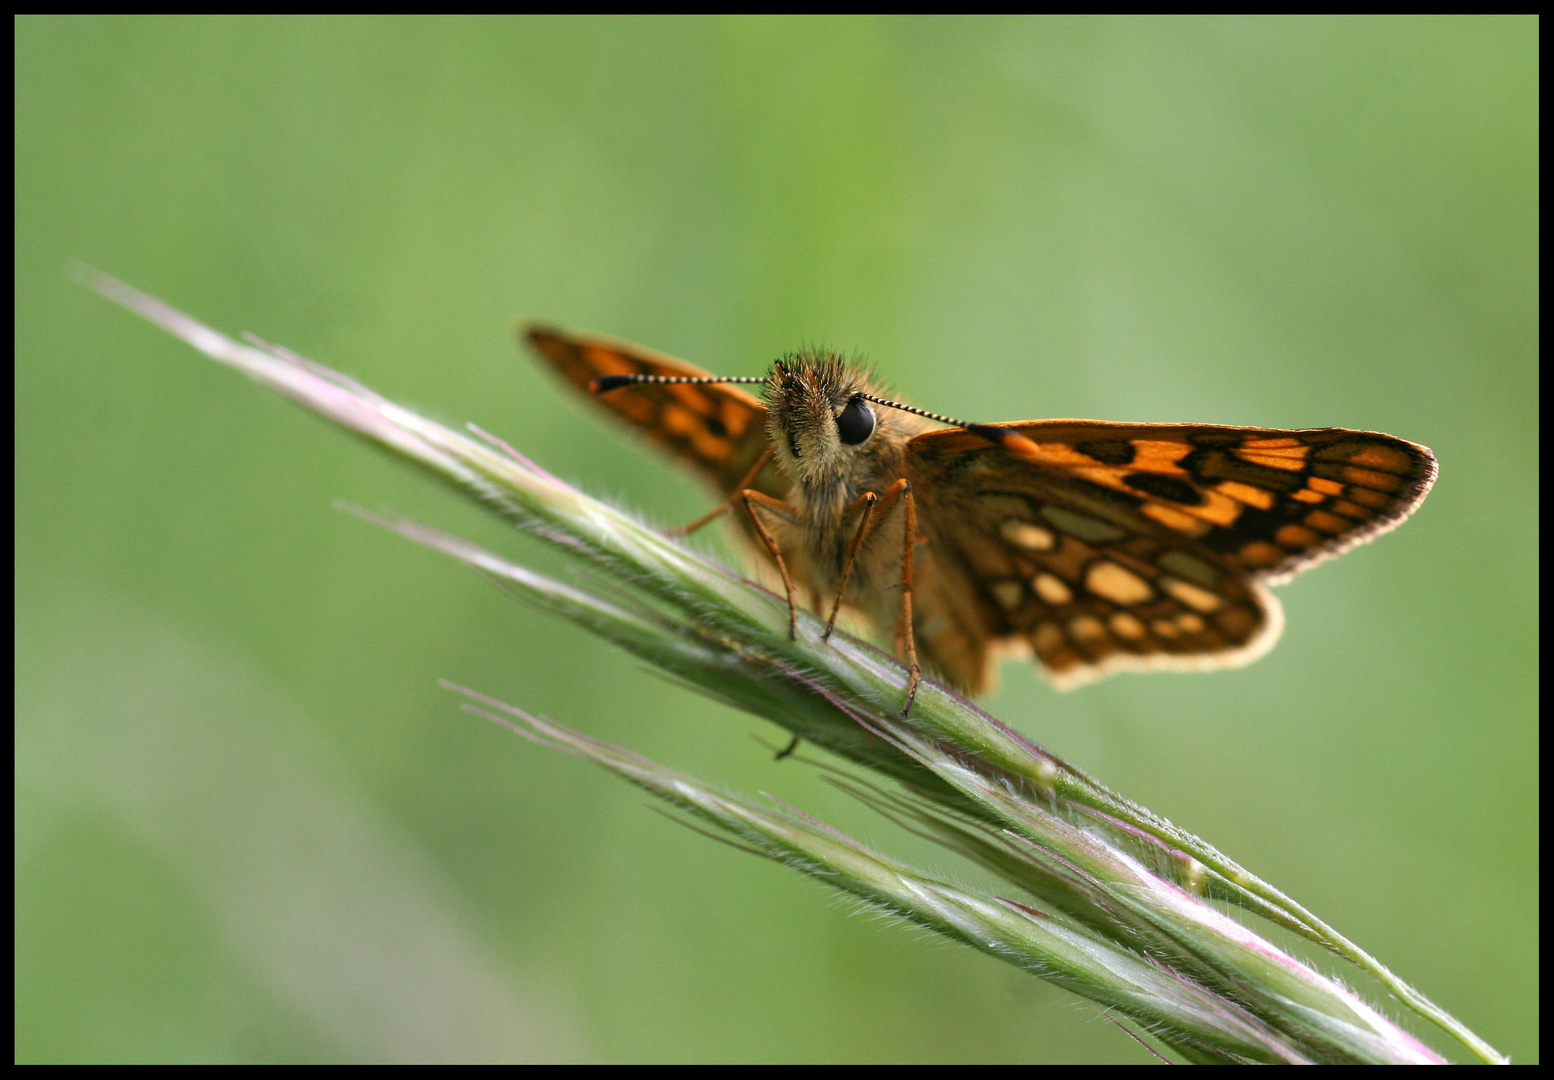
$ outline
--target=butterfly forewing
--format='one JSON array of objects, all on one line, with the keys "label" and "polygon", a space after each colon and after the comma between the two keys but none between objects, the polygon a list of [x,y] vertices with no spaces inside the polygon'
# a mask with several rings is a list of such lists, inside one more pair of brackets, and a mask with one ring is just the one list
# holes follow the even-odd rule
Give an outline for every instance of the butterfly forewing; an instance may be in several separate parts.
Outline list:
[{"label": "butterfly forewing", "polygon": [[[767,445],[766,408],[759,400],[735,386],[715,383],[698,385],[641,383],[622,387],[601,395],[589,394],[589,384],[598,376],[632,374],[699,377],[708,374],[697,367],[638,346],[601,337],[578,335],[544,326],[533,325],[522,328],[522,336],[560,375],[608,413],[628,421],[662,447],[692,466],[715,487],[721,497],[728,495],[752,467]],[[787,491],[774,466],[766,467],[751,486],[776,498]]]},{"label": "butterfly forewing", "polygon": [[1427,449],[1388,436],[1337,429],[1286,431],[1193,425],[1133,425],[1086,421],[1045,421],[926,433],[911,441],[907,461],[934,557],[979,595],[990,638],[1027,642],[1058,685],[1073,685],[1119,669],[1218,667],[1244,663],[1270,648],[1281,627],[1282,613],[1262,584],[1283,579],[1395,526],[1420,502],[1434,477],[1434,460]]}]

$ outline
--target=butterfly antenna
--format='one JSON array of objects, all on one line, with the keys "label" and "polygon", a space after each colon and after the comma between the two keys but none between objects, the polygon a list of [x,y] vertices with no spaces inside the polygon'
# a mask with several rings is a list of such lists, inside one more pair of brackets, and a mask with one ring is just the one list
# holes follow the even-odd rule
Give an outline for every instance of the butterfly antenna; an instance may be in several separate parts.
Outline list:
[{"label": "butterfly antenna", "polygon": [[769,381],[766,377],[727,377],[705,376],[701,377],[652,375],[644,374],[625,374],[621,375],[608,375],[595,377],[589,384],[590,394],[600,395],[627,385],[644,383],[657,384],[765,383]]},{"label": "butterfly antenna", "polygon": [[964,421],[867,394],[859,394],[865,399],[881,405],[919,415],[957,427],[970,428],[975,426]]},{"label": "butterfly antenna", "polygon": [[[1015,431],[968,422],[867,394],[859,394],[865,399],[877,404],[918,415],[965,430],[1003,448],[1020,453],[1033,453],[1036,445]],[[667,384],[766,383],[770,381],[767,377],[669,376],[642,374],[596,376],[589,384],[590,394],[600,395],[628,385],[639,384]]]},{"label": "butterfly antenna", "polygon": [[1036,444],[1016,431],[1006,428],[971,423],[867,394],[859,395],[872,402],[922,416],[963,429],[1007,450],[1019,455],[1029,455],[1037,452]]}]

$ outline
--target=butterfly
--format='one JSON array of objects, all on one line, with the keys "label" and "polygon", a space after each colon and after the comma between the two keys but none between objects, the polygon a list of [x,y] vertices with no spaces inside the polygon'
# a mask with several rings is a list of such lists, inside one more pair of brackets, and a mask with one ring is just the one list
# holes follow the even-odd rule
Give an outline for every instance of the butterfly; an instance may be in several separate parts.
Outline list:
[{"label": "butterfly", "polygon": [[[1430,449],[1381,433],[1333,428],[1288,430],[1192,424],[1136,424],[1064,419],[971,424],[887,399],[861,367],[820,349],[789,353],[761,377],[718,377],[634,344],[532,324],[519,334],[566,381],[708,479],[723,499],[711,513],[675,532],[686,533],[735,508],[747,536],[770,556],[786,588],[792,633],[801,585],[830,632],[843,605],[861,612],[880,632],[892,632],[910,671],[907,712],[923,666],[970,695],[988,690],[998,654],[1029,651],[1053,685],[1066,690],[1119,671],[1204,670],[1242,665],[1268,652],[1282,631],[1282,608],[1267,588],[1396,527],[1422,503],[1437,474]],[[760,384],[764,401],[737,385]]]}]

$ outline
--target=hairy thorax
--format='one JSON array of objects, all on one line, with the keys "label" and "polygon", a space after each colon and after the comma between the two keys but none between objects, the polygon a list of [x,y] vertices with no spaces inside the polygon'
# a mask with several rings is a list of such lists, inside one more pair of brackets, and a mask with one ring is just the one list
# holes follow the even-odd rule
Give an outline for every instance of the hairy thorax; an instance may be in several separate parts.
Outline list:
[{"label": "hairy thorax", "polygon": [[[830,354],[796,354],[775,366],[767,391],[768,432],[776,464],[789,482],[788,501],[794,508],[796,521],[783,529],[786,550],[793,551],[808,572],[802,575],[817,589],[834,589],[840,578],[848,549],[862,521],[861,498],[869,492],[882,499],[903,474],[905,445],[910,438],[933,425],[917,416],[889,409],[871,411],[873,431],[863,442],[849,446],[839,432],[838,418],[859,393],[879,393],[859,369]],[[896,591],[885,587],[899,581],[905,519],[899,498],[889,509],[871,514],[868,532],[860,548],[847,591],[849,598],[882,594],[886,603],[900,601]]]}]

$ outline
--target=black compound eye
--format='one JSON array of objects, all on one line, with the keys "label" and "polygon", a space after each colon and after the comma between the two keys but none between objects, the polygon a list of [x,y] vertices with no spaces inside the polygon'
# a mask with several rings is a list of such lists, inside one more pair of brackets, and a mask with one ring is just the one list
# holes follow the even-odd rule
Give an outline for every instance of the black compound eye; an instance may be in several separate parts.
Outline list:
[{"label": "black compound eye", "polygon": [[876,423],[874,414],[862,397],[853,397],[836,419],[839,437],[842,443],[849,445],[856,445],[865,442],[874,432]]}]

